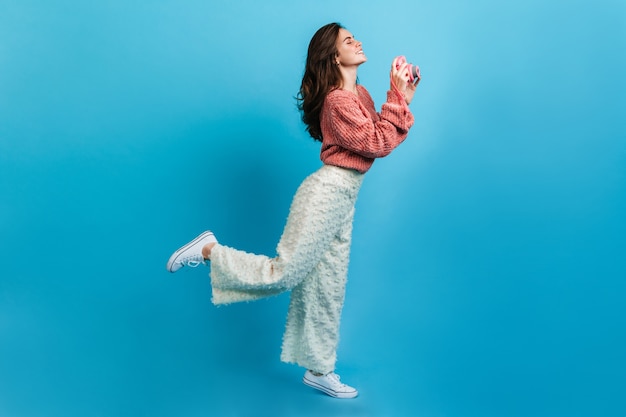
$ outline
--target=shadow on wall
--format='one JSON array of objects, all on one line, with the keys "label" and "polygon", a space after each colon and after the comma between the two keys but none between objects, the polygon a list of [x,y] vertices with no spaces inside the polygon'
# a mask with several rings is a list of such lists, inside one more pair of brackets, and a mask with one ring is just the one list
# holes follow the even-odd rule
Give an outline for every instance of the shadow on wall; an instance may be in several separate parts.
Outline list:
[{"label": "shadow on wall", "polygon": [[303,133],[299,137],[289,132],[284,123],[254,115],[242,114],[236,117],[217,121],[189,132],[189,142],[198,143],[198,153],[193,157],[200,167],[196,173],[204,178],[204,186],[190,204],[199,207],[202,223],[213,230],[222,243],[243,250],[273,256],[287,217],[292,197],[302,180],[320,165],[318,154],[320,147]]},{"label": "shadow on wall", "polygon": [[[301,130],[301,136],[294,135],[282,121],[244,112],[231,117],[209,121],[190,128],[176,139],[179,144],[183,142],[187,151],[172,148],[172,152],[179,153],[170,157],[178,167],[167,168],[180,177],[168,181],[184,184],[184,171],[200,179],[184,186],[186,190],[171,209],[178,213],[189,212],[193,213],[178,221],[180,229],[198,231],[210,228],[223,244],[249,252],[274,256],[289,210],[292,197],[302,180],[319,166],[319,146]],[[242,371],[251,370],[268,372],[280,362],[280,350],[289,299],[288,293],[276,297],[251,303],[214,307],[207,298],[206,334],[200,336],[210,347],[211,353],[201,363],[219,358],[219,364],[205,363],[206,367]],[[206,276],[208,268],[193,285],[210,290]],[[192,279],[199,277],[194,271]],[[196,150],[189,155],[189,148]],[[205,184],[199,189],[197,183]]]}]

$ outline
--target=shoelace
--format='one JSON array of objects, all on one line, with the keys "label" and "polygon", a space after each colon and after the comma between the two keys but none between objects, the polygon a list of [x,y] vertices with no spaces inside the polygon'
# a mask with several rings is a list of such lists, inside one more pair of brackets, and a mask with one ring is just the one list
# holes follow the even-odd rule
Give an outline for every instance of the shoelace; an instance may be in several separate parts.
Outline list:
[{"label": "shoelace", "polygon": [[342,383],[341,383],[339,375],[335,373],[331,373],[327,375],[328,378],[336,388],[342,388],[346,387],[346,385]]},{"label": "shoelace", "polygon": [[200,265],[205,263],[204,257],[200,254],[196,254],[196,255],[189,256],[182,259],[178,261],[181,265],[192,267],[196,267]]}]

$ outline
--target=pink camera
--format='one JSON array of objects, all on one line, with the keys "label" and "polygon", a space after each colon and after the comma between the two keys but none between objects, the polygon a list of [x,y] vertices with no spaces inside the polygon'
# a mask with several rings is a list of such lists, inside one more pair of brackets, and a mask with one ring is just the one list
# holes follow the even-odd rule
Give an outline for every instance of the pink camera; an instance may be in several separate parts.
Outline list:
[{"label": "pink camera", "polygon": [[[418,80],[421,78],[420,71],[419,67],[415,65],[409,63],[408,65],[409,73],[409,81],[413,83],[416,79]],[[403,56],[399,56],[397,61],[396,64],[396,68],[398,69],[400,65],[407,62],[406,58]]]}]

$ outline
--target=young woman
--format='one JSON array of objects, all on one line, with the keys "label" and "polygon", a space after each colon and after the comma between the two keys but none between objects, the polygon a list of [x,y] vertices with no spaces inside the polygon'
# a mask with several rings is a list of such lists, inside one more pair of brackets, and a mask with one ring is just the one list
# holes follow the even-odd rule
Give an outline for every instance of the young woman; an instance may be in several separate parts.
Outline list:
[{"label": "young woman", "polygon": [[410,81],[410,66],[400,58],[393,59],[390,74],[390,88],[380,113],[376,112],[373,101],[367,90],[357,83],[357,68],[367,60],[360,42],[338,23],[331,23],[320,28],[310,41],[304,74],[298,97],[302,118],[310,135],[321,142],[321,167],[302,182],[293,199],[288,218],[274,258],[247,253],[218,243],[212,232],[206,231],[173,253],[167,264],[167,270],[175,272],[184,266],[197,266],[210,260],[210,273],[214,305],[259,299],[291,290],[290,302],[280,360],[305,367],[304,383],[336,398],[353,398],[358,395],[357,390],[341,382],[338,375],[334,373],[341,311],[343,306],[356,198],[364,176],[376,159],[390,154],[406,137],[414,119],[408,107],[420,78]]}]

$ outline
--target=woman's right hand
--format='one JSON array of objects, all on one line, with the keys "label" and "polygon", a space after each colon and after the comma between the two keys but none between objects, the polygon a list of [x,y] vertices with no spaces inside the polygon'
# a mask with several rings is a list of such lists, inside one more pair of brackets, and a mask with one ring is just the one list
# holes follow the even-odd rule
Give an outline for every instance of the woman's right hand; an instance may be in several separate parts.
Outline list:
[{"label": "woman's right hand", "polygon": [[402,95],[406,100],[406,94],[407,86],[409,82],[409,64],[404,60],[400,57],[395,57],[392,63],[390,75],[390,88],[396,91]]}]

